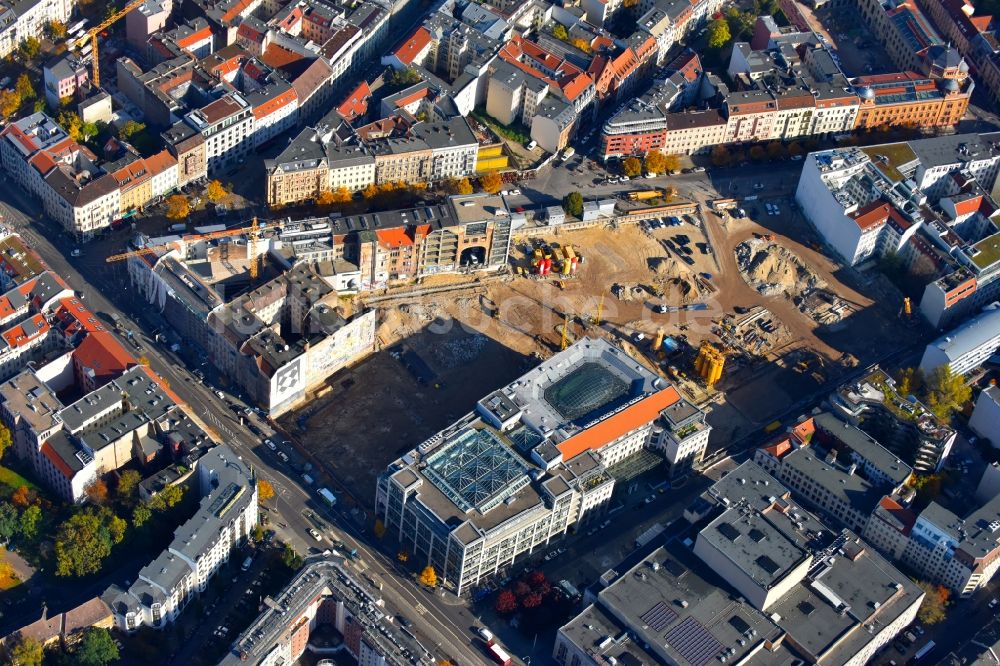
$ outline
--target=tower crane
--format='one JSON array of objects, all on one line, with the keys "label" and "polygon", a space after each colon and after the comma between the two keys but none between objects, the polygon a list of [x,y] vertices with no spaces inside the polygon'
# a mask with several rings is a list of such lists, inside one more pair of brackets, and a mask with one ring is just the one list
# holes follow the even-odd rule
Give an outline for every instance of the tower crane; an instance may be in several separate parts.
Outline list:
[{"label": "tower crane", "polygon": [[115,12],[106,19],[92,28],[83,36],[77,39],[74,43],[74,47],[82,47],[89,41],[92,45],[92,73],[91,77],[92,85],[96,88],[100,88],[98,40],[99,34],[115,23],[131,11],[144,4],[145,0],[132,0],[120,10]]},{"label": "tower crane", "polygon": [[[242,235],[248,235],[248,253],[252,259],[250,263],[251,278],[256,278],[257,270],[257,259],[253,255],[257,238],[261,230],[255,217],[251,226],[229,229],[201,234],[185,235],[184,241],[202,241]],[[116,254],[106,257],[105,261],[109,263],[154,253],[171,248],[172,243],[155,244],[132,251]]]}]

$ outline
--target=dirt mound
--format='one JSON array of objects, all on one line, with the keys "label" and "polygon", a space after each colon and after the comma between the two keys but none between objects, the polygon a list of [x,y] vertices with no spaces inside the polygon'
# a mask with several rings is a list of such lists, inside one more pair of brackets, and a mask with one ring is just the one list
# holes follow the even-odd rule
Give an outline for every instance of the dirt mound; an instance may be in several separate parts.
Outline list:
[{"label": "dirt mound", "polygon": [[783,294],[794,296],[808,289],[826,286],[825,283],[806,266],[799,257],[785,248],[774,243],[754,239],[745,241],[736,246],[735,251],[738,266],[746,282],[760,294],[769,296]]}]

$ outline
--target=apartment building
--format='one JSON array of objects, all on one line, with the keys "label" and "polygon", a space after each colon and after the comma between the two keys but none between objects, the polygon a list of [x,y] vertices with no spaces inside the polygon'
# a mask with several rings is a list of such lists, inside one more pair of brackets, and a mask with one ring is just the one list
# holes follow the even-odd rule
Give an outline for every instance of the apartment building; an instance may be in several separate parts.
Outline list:
[{"label": "apartment building", "polygon": [[983,312],[948,332],[927,346],[920,364],[921,370],[928,375],[940,366],[948,365],[955,374],[964,374],[977,368],[1000,348],[1000,305],[993,304],[984,308]]},{"label": "apartment building", "polygon": [[25,2],[15,2],[11,0],[4,0],[0,5],[0,57],[6,57],[14,52],[27,37],[42,39],[45,33],[45,29],[49,22],[54,21],[65,23],[70,19],[75,3],[71,0],[29,0]]},{"label": "apartment building", "polygon": [[824,412],[801,423],[791,432],[755,452],[754,461],[789,487],[803,501],[819,513],[859,534],[863,532],[870,515],[882,497],[899,489],[912,474],[912,468],[859,429]]},{"label": "apartment building", "polygon": [[275,607],[266,607],[236,640],[220,662],[220,666],[273,666],[283,663],[294,663],[308,650],[313,632],[320,632],[318,645],[324,645],[324,630],[333,629],[343,636],[342,648],[359,664],[377,666],[407,666],[413,661],[403,653],[420,654],[421,648],[409,632],[397,630],[394,624],[376,622],[369,609],[381,601],[368,584],[357,578],[356,569],[338,553],[307,558],[303,567],[282,591],[274,595]]},{"label": "apartment building", "polygon": [[604,468],[625,460],[649,444],[653,425],[660,413],[681,399],[675,388],[630,361],[625,353],[602,339],[583,339],[507,386],[479,400],[476,409],[397,460],[379,477],[375,510],[389,532],[411,556],[434,566],[444,586],[461,595],[477,582],[562,537],[569,528],[593,520],[606,509],[615,481]]},{"label": "apartment building", "polygon": [[[978,183],[995,183],[1000,157],[993,135],[956,135],[862,148],[838,149],[810,154],[805,164],[795,196],[810,221],[829,245],[849,263],[860,263],[894,252],[908,262],[929,254],[939,260],[984,273],[986,285],[1000,266],[990,251],[998,230],[978,209],[995,205]],[[928,287],[921,308],[931,321],[940,320],[946,308],[958,309],[974,301],[959,302],[975,293],[975,287],[959,275]],[[959,211],[951,197],[958,197]]]},{"label": "apartment building", "polygon": [[613,567],[585,596],[586,609],[558,631],[552,657],[560,666],[597,666],[610,663],[701,663],[722,662],[772,664],[803,662],[864,665],[914,620],[924,592],[852,532],[832,528],[795,504],[788,489],[753,462],[745,462],[707,490],[684,515],[699,529],[692,547],[673,542],[655,550],[631,567]]},{"label": "apartment building", "polygon": [[1000,390],[994,385],[981,391],[975,403],[975,407],[969,420],[969,427],[976,435],[989,441],[996,448],[1000,448]]},{"label": "apartment building", "polygon": [[[9,125],[0,133],[0,156],[4,168],[19,185],[40,199],[47,214],[62,225],[67,232],[85,241],[106,228],[128,211],[138,210],[178,186],[176,164],[170,153],[164,152],[145,160],[127,145],[116,160],[102,161],[87,148],[72,140],[45,114],[37,113]],[[156,192],[154,193],[154,168]]]},{"label": "apartment building", "polygon": [[234,167],[244,161],[254,147],[253,136],[255,119],[253,109],[240,93],[229,93],[201,108],[190,112],[185,118],[188,124],[203,136],[205,145],[205,156],[207,171],[211,174]]},{"label": "apartment building", "polygon": [[231,553],[246,543],[258,521],[258,495],[256,473],[226,445],[217,445],[197,460],[194,482],[188,492],[197,492],[201,498],[195,515],[177,529],[170,545],[154,560],[140,571],[136,580],[125,590],[113,585],[102,596],[113,611],[117,628],[130,634],[143,627],[162,628],[174,622],[190,602],[205,590],[210,580],[229,559]]},{"label": "apartment building", "polygon": [[854,426],[865,427],[869,424],[877,424],[880,442],[888,449],[910,461],[915,472],[925,474],[937,473],[943,467],[956,440],[957,431],[934,416],[927,407],[913,397],[901,395],[897,390],[896,382],[887,373],[876,367],[867,375],[838,388],[829,398],[830,411]]},{"label": "apartment building", "polygon": [[58,108],[63,98],[73,98],[89,84],[89,70],[86,63],[70,52],[54,59],[43,66],[43,84],[45,99],[51,108]]}]

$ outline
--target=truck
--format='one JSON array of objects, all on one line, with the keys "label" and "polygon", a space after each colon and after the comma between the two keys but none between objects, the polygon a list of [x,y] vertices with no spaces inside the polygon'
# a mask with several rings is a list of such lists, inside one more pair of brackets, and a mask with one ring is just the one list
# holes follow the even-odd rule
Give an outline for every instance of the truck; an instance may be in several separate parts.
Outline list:
[{"label": "truck", "polygon": [[575,149],[572,147],[567,147],[563,153],[562,161],[567,161],[575,155]]},{"label": "truck", "polygon": [[493,660],[502,666],[510,666],[512,660],[509,654],[498,645],[494,643],[488,646],[488,651]]},{"label": "truck", "polygon": [[932,651],[936,646],[935,641],[929,641],[917,651],[914,655],[913,660],[915,661],[919,660],[926,655]]},{"label": "truck", "polygon": [[333,493],[329,489],[325,488],[319,488],[317,492],[321,497],[329,506],[333,506],[336,504],[337,500]]},{"label": "truck", "polygon": [[631,201],[641,201],[655,198],[663,196],[660,190],[653,189],[655,190],[644,190],[632,191],[628,193],[628,199]]}]

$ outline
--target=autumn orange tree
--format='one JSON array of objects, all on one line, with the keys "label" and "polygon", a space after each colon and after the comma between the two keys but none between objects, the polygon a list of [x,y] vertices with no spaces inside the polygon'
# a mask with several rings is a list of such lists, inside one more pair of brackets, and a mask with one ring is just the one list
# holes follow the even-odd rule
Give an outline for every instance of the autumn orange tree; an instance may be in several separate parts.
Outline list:
[{"label": "autumn orange tree", "polygon": [[210,180],[207,185],[205,192],[206,198],[213,203],[217,203],[222,201],[229,197],[229,193],[223,183],[218,180]]},{"label": "autumn orange tree", "polygon": [[258,479],[258,496],[259,502],[263,503],[275,496],[275,492],[271,483],[264,479]]},{"label": "autumn orange tree", "polygon": [[187,197],[177,194],[169,197],[166,202],[166,218],[173,220],[177,220],[186,219],[190,213],[190,207]]},{"label": "autumn orange tree", "polygon": [[479,178],[479,184],[483,191],[492,194],[499,192],[503,184],[502,176],[496,172],[492,172],[486,174]]}]

